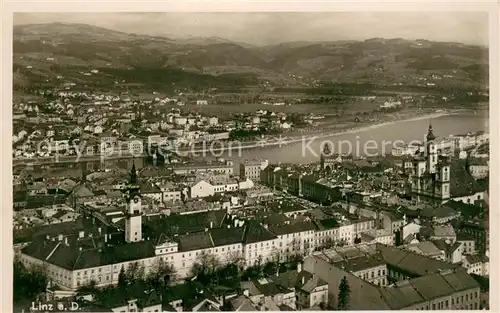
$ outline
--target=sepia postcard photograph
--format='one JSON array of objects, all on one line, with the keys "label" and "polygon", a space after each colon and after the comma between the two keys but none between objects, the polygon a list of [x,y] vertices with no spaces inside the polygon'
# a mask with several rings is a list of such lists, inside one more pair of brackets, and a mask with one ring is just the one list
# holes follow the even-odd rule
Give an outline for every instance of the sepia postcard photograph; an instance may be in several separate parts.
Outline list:
[{"label": "sepia postcard photograph", "polygon": [[156,12],[28,12],[13,12],[7,45],[11,45],[9,85],[10,102],[5,103],[5,148],[12,176],[5,175],[9,216],[4,230],[9,233],[6,250],[11,250],[4,267],[12,270],[12,280],[3,283],[11,289],[13,312],[108,312],[412,310],[491,310],[490,293],[491,260],[498,251],[490,251],[490,209],[496,196],[490,178],[491,135],[497,119],[490,110],[492,78],[498,74],[492,56],[492,22],[497,20],[487,10],[385,11],[288,11],[285,4],[266,11]]}]

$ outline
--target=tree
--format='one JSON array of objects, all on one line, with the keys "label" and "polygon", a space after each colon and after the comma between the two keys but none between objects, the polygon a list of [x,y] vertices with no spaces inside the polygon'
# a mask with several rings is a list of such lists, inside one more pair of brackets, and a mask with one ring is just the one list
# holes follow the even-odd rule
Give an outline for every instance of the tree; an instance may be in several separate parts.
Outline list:
[{"label": "tree", "polygon": [[118,278],[118,287],[121,288],[125,288],[127,285],[127,278],[126,276],[124,267],[122,265]]},{"label": "tree", "polygon": [[272,276],[277,274],[278,268],[279,268],[277,263],[271,262],[267,262],[263,267],[263,271],[264,275],[268,276]]},{"label": "tree", "polygon": [[193,266],[191,271],[193,276],[197,277],[198,281],[207,285],[213,283],[212,279],[215,278],[217,279],[216,275],[215,275],[220,265],[219,261],[215,255],[203,252],[198,257],[197,262]]},{"label": "tree", "polygon": [[273,263],[278,267],[282,260],[282,254],[280,250],[278,248],[274,247],[273,247],[269,259],[268,257],[268,262]]},{"label": "tree", "polygon": [[306,254],[302,246],[302,244],[300,240],[296,238],[294,238],[291,243],[290,245],[291,247],[287,254],[286,259],[293,264],[294,263],[300,262],[305,254]]},{"label": "tree", "polygon": [[241,277],[242,280],[247,281],[252,279],[256,279],[260,277],[260,270],[261,270],[259,265],[253,265],[255,266],[251,266],[245,269],[242,274]]},{"label": "tree", "polygon": [[339,286],[338,297],[338,309],[341,310],[347,310],[349,306],[350,298],[350,294],[351,292],[349,284],[347,280],[346,276],[344,276],[341,281]]},{"label": "tree", "polygon": [[154,288],[162,287],[167,288],[171,281],[175,273],[173,266],[161,259],[158,259],[156,263],[150,268],[149,273],[146,279],[149,284]]},{"label": "tree", "polygon": [[97,281],[93,280],[87,281],[89,282],[81,286],[78,290],[78,292],[79,294],[94,293],[98,290],[97,285]]},{"label": "tree", "polygon": [[43,268],[39,267],[33,267],[28,269],[20,262],[15,262],[13,272],[13,294],[15,302],[26,300],[32,301],[41,293],[47,288],[48,279]]},{"label": "tree", "polygon": [[288,262],[289,262],[289,266],[292,268],[297,268],[298,264],[303,262],[303,256],[300,254],[295,254],[293,255],[292,255]]},{"label": "tree", "polygon": [[144,265],[141,265],[137,262],[132,262],[134,263],[130,263],[126,271],[126,279],[128,283],[132,283],[132,282],[144,280],[145,276],[145,269]]},{"label": "tree", "polygon": [[321,245],[317,246],[315,250],[319,251],[332,248],[336,246],[337,244],[334,238],[328,237],[326,238],[325,238],[323,243]]},{"label": "tree", "polygon": [[244,266],[244,259],[242,253],[239,251],[229,251],[227,259],[228,263],[236,265],[238,269],[238,274],[239,272],[239,271],[243,270]]},{"label": "tree", "polygon": [[336,245],[340,247],[343,247],[347,245],[347,241],[344,239],[343,239],[339,241]]},{"label": "tree", "polygon": [[217,270],[217,276],[220,281],[231,282],[237,281],[239,277],[239,268],[237,264],[232,263],[228,263],[228,264],[221,268]]}]

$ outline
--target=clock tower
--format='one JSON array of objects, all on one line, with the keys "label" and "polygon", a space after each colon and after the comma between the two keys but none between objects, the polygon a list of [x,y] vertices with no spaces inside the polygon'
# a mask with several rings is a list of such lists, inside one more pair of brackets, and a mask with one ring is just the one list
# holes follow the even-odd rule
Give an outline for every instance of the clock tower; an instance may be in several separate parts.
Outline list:
[{"label": "clock tower", "polygon": [[133,242],[137,242],[142,240],[142,208],[140,192],[140,188],[138,182],[136,169],[133,163],[132,169],[130,173],[130,178],[128,183],[124,190],[126,202],[125,217],[125,241],[128,243]]}]

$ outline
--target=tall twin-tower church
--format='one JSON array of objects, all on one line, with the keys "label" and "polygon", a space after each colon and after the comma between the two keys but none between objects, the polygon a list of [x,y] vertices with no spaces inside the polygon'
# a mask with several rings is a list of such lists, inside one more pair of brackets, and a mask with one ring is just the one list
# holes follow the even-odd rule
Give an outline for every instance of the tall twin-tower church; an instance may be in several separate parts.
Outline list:
[{"label": "tall twin-tower church", "polygon": [[426,137],[425,150],[414,157],[413,162],[413,171],[411,178],[412,193],[417,200],[421,200],[427,198],[434,200],[446,201],[450,199],[450,158],[447,156],[439,154],[436,143],[436,138],[433,132],[432,124],[429,124],[428,132]]},{"label": "tall twin-tower church", "polygon": [[[413,166],[409,181],[411,185],[411,193],[413,198],[418,201],[424,200],[428,200],[444,202],[450,199],[450,157],[441,154],[437,147],[437,139],[433,131],[432,125],[430,122],[424,146],[426,148],[413,156]],[[339,155],[332,155],[329,145],[325,145],[320,157],[320,165],[322,170],[328,169],[328,167],[332,168],[334,163],[338,162]]]}]

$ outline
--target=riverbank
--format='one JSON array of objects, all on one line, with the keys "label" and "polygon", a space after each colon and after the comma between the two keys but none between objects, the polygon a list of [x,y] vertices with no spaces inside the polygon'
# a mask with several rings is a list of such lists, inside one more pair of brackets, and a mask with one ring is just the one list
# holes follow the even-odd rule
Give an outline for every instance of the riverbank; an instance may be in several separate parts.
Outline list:
[{"label": "riverbank", "polygon": [[[364,125],[359,127],[346,129],[347,130],[340,130],[336,132],[324,132],[312,135],[303,136],[307,139],[304,140],[309,140],[312,138],[322,139],[321,138],[337,136],[361,132],[376,129],[382,127],[404,122],[408,122],[429,119],[429,120],[442,117],[456,114],[457,113],[445,112],[441,112],[439,113],[432,113],[420,116],[407,118],[405,119],[395,121],[383,122],[370,125]],[[300,141],[304,139],[300,138],[294,138],[291,140],[296,140]]]},{"label": "riverbank", "polygon": [[276,137],[273,139],[264,139],[247,143],[234,141],[232,142],[227,142],[227,146],[222,142],[215,144],[214,142],[204,145],[201,149],[194,146],[189,148],[178,148],[175,150],[179,153],[196,154],[203,153],[208,151],[212,152],[236,150],[250,149],[263,148],[275,146],[280,147],[299,142],[309,142],[318,139],[327,138],[349,134],[353,134],[371,130],[399,123],[415,121],[429,119],[429,120],[446,116],[457,114],[456,112],[435,112],[393,121],[387,121],[376,123],[370,125],[364,124],[363,126],[350,128],[336,131],[330,131],[304,135],[287,137],[283,135]]},{"label": "riverbank", "polygon": [[[319,133],[301,138],[294,138],[296,143],[287,144],[275,142],[269,142],[265,145],[248,144],[244,145],[236,142],[231,147],[229,141],[206,143],[206,150],[199,147],[185,147],[184,149],[171,147],[170,151],[176,151],[185,156],[214,158],[218,157],[234,161],[235,165],[240,163],[242,159],[267,159],[273,163],[308,163],[317,161],[321,150],[323,141],[328,140],[334,144],[333,150],[337,153],[351,153],[362,154],[362,151],[350,151],[342,142],[353,142],[353,149],[360,149],[365,146],[368,141],[382,143],[386,141],[393,142],[410,142],[415,140],[422,141],[429,124],[429,118],[433,119],[433,125],[436,136],[445,136],[485,130],[489,130],[489,120],[487,112],[475,114],[461,110],[460,112],[436,112],[429,114],[414,116],[391,122],[380,123],[373,125],[359,125],[355,128],[334,132],[323,131],[324,135],[319,137]],[[133,156],[120,156],[116,154],[102,157],[98,155],[90,157],[83,155],[79,158],[75,156],[61,156],[57,159],[52,158],[13,160],[14,166],[58,163],[59,162],[98,161],[104,159],[132,158]],[[147,155],[143,154],[134,156],[139,158]],[[318,138],[330,137],[326,139],[314,140]],[[300,141],[308,145],[306,149]],[[304,141],[308,138],[313,138],[312,141]],[[289,137],[288,142],[292,141]],[[383,153],[383,149],[379,152]]]}]

